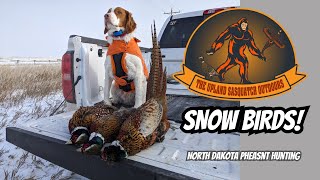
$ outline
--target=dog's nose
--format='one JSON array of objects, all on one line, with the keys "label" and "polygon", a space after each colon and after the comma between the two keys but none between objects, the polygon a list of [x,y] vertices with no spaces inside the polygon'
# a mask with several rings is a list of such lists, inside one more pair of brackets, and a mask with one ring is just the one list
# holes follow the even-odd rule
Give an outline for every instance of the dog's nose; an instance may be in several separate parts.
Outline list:
[{"label": "dog's nose", "polygon": [[109,18],[109,15],[107,14],[104,15],[105,18]]}]

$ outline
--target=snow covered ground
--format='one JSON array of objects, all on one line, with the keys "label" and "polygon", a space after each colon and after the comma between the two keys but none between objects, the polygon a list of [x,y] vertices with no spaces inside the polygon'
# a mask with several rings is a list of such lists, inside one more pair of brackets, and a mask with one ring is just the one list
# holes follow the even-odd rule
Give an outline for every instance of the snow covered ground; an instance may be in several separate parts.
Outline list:
[{"label": "snow covered ground", "polygon": [[[36,119],[47,116],[60,104],[63,99],[62,92],[56,92],[48,95],[40,99],[34,98],[27,98],[17,105],[13,106],[8,103],[0,103],[0,179],[70,179],[87,179],[83,177],[51,163],[32,154],[27,152],[12,144],[8,143],[5,139],[5,130],[7,126],[16,126],[20,124],[24,123],[32,119]],[[59,113],[63,112],[64,106],[57,112]]]}]

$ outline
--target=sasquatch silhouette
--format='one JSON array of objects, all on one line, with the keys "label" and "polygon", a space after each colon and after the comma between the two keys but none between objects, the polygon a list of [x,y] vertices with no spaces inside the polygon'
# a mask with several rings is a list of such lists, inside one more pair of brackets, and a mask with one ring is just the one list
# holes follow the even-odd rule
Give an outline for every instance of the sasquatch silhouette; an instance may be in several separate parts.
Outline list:
[{"label": "sasquatch silhouette", "polygon": [[229,26],[225,31],[221,33],[218,37],[213,43],[211,47],[207,52],[207,55],[212,55],[221,48],[226,40],[230,39],[228,47],[228,56],[226,61],[218,67],[216,71],[210,72],[210,76],[217,76],[221,82],[224,81],[224,76],[227,71],[236,65],[240,65],[239,72],[241,79],[240,83],[247,84],[251,83],[248,78],[248,69],[249,63],[247,58],[244,52],[247,46],[249,48],[249,52],[253,55],[256,56],[262,60],[266,61],[266,59],[254,42],[253,34],[251,30],[249,30],[248,22],[247,18],[241,18],[238,22]]}]

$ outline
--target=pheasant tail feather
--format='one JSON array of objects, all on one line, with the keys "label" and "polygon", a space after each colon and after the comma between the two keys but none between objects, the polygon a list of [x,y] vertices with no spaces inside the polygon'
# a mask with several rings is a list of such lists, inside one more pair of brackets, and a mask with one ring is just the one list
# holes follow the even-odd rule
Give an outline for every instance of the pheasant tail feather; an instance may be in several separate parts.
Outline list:
[{"label": "pheasant tail feather", "polygon": [[151,59],[150,71],[147,88],[147,93],[146,98],[147,100],[153,97],[154,98],[159,97],[159,95],[162,95],[163,91],[163,86],[162,88],[163,80],[163,71],[162,58],[160,49],[159,44],[157,40],[157,37],[155,24],[154,22],[153,28],[151,25],[152,42],[153,46],[152,50]]}]

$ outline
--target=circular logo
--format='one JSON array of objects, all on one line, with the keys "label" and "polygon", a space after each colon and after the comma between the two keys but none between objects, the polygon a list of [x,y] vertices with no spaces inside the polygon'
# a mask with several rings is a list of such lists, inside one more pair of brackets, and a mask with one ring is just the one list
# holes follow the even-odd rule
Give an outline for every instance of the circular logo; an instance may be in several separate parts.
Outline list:
[{"label": "circular logo", "polygon": [[291,86],[302,80],[305,76],[296,72],[297,66],[294,50],[290,40],[284,29],[276,22],[268,16],[254,10],[242,9],[231,9],[213,15],[208,18],[198,26],[191,36],[187,45],[183,67],[184,72],[175,74],[176,79],[188,86],[191,91],[210,97],[214,97],[226,99],[248,99],[272,96],[289,90]]}]

